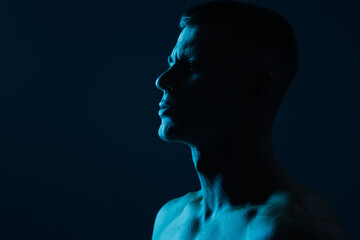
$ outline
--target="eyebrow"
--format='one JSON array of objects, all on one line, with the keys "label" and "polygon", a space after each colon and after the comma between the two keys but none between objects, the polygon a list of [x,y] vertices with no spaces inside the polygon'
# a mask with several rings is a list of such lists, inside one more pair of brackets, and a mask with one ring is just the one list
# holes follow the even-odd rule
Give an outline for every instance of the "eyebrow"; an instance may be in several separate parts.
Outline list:
[{"label": "eyebrow", "polygon": [[[188,55],[190,54],[185,53],[183,54],[181,54],[180,58],[177,60],[181,61],[183,60],[193,58]],[[175,61],[172,56],[173,55],[169,55],[167,59],[169,65],[172,63],[176,62]]]},{"label": "eyebrow", "polygon": [[[190,59],[197,61],[199,60],[199,55],[194,53],[193,49],[191,48],[186,48],[185,51],[181,51],[180,56],[177,55],[179,54],[174,54],[174,52],[173,52],[169,55],[167,59],[168,65],[170,65],[174,64],[177,60],[181,62],[188,61],[190,61]],[[175,59],[173,57],[174,55]]]}]

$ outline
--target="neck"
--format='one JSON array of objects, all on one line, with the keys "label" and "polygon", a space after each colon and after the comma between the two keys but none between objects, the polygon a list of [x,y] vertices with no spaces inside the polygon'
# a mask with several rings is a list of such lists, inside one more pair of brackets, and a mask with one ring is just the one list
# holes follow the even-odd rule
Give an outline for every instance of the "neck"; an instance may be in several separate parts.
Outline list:
[{"label": "neck", "polygon": [[220,210],[227,206],[239,206],[251,203],[252,204],[263,202],[274,192],[281,189],[285,172],[277,162],[274,156],[271,143],[271,136],[265,141],[261,142],[256,142],[243,139],[228,142],[224,142],[210,146],[191,146],[192,156],[199,178],[201,186],[202,200],[202,204],[204,216],[204,220],[214,215]]}]

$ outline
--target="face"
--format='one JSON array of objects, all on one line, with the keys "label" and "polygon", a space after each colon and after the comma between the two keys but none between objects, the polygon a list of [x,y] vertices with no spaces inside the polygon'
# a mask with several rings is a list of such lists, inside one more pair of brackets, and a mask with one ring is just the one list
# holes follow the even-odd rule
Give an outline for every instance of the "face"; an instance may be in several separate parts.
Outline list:
[{"label": "face", "polygon": [[243,94],[246,88],[240,78],[238,69],[235,69],[226,56],[229,56],[220,40],[219,35],[221,30],[209,27],[187,26],[181,32],[171,54],[168,59],[169,67],[164,73],[160,75],[156,81],[157,88],[163,91],[163,96],[160,103],[160,108],[159,115],[161,119],[161,123],[158,134],[163,140],[168,141],[182,142],[192,145],[205,144],[218,141],[223,141],[222,137],[224,137],[240,125],[244,116],[242,110]]}]

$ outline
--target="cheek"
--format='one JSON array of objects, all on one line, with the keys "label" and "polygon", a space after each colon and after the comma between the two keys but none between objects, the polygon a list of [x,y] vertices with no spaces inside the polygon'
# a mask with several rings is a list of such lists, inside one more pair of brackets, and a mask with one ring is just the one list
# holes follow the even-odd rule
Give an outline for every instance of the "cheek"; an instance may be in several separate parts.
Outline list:
[{"label": "cheek", "polygon": [[215,74],[208,75],[193,74],[188,81],[188,86],[183,93],[185,94],[184,99],[187,111],[184,113],[193,119],[199,119],[199,121],[208,122],[218,122],[226,118],[230,118],[235,115],[238,110],[242,108],[240,99],[241,94],[238,83],[233,79],[229,79],[224,76],[220,76]]},{"label": "cheek", "polygon": [[218,92],[220,91],[209,91],[211,90],[199,94],[195,94],[187,99],[193,99],[189,104],[188,112],[186,112],[187,118],[193,122],[197,122],[200,125],[220,125],[225,123],[226,119],[230,118],[234,111],[233,107],[227,98],[226,92],[224,91]]}]

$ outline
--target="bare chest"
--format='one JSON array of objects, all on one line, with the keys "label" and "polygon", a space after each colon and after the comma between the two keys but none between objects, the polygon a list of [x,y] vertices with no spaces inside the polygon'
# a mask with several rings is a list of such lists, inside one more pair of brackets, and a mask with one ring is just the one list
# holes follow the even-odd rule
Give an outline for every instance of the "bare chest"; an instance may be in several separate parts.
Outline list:
[{"label": "bare chest", "polygon": [[251,220],[248,218],[244,212],[235,212],[221,215],[202,225],[199,220],[195,217],[180,216],[168,225],[161,234],[159,240],[250,240],[265,240],[269,239],[273,230],[272,226],[266,221],[262,221],[261,219]]}]

